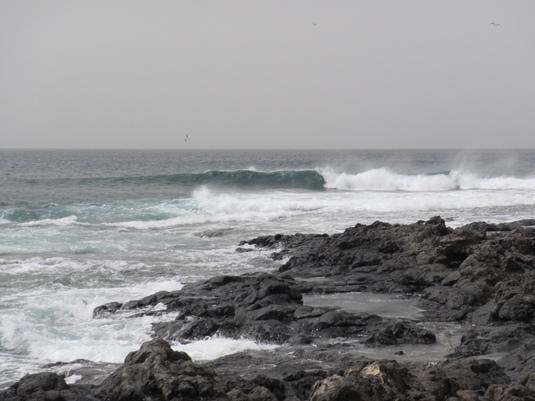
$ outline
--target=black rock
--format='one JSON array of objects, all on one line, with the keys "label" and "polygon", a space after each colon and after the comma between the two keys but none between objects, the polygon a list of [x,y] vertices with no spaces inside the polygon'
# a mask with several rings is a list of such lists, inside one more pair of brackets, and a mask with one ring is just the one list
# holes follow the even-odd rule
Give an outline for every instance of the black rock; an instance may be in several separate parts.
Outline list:
[{"label": "black rock", "polygon": [[[237,276],[219,276],[170,292],[162,291],[137,300],[110,303],[94,309],[94,318],[124,313],[134,317],[157,313],[164,319],[153,327],[154,340],[142,345],[140,350],[129,354],[124,364],[101,383],[92,386],[80,384],[67,385],[63,377],[53,373],[28,375],[0,394],[0,401],[52,400],[65,401],[143,400],[162,401],[187,400],[412,400],[475,400],[482,401],[535,400],[535,241],[534,220],[500,224],[474,223],[452,230],[439,216],[407,225],[376,222],[370,225],[357,224],[338,234],[306,234],[263,236],[239,244],[274,249],[273,259],[288,258],[287,262],[271,274],[262,273]],[[448,321],[464,334],[454,353],[438,363],[410,359],[410,353],[398,350],[403,344],[418,344],[425,348],[437,340],[438,334],[425,329],[415,320],[389,318],[332,307],[316,307],[303,304],[303,294],[349,292],[355,291],[416,295],[425,311],[420,320],[429,322]],[[231,338],[247,338],[282,346],[274,351],[246,351],[203,363],[194,363],[187,354],[172,350],[167,341],[189,341],[204,338],[216,334]],[[361,346],[372,350],[387,349],[394,360],[370,360],[358,354]],[[164,320],[168,312],[179,312],[175,319]],[[154,311],[156,305],[166,306]]]}]

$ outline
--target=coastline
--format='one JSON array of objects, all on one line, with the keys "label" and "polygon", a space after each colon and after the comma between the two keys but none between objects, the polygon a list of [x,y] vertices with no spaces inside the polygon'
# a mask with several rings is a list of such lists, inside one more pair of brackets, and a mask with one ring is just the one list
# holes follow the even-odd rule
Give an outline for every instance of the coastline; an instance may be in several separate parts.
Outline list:
[{"label": "coastline", "polygon": [[[84,384],[84,378],[68,386],[61,376],[49,373],[28,376],[0,394],[0,400],[36,400],[52,391],[68,400],[120,400],[134,395],[159,400],[196,398],[213,399],[342,399],[341,390],[359,393],[370,388],[375,395],[363,399],[417,399],[416,394],[437,400],[445,398],[499,400],[511,392],[533,394],[535,387],[535,273],[535,220],[496,225],[476,222],[454,229],[449,228],[439,216],[429,220],[406,225],[377,222],[348,228],[342,233],[330,235],[317,234],[271,235],[244,241],[237,247],[237,252],[254,252],[255,247],[273,250],[272,259],[284,262],[276,272],[235,276],[217,276],[206,281],[187,285],[180,291],[155,293],[139,300],[106,304],[95,309],[94,318],[129,311],[137,315],[178,313],[177,317],[154,326],[155,340],[143,345],[140,351],[130,354],[122,367],[99,384]],[[419,317],[387,317],[325,305],[307,305],[302,298],[314,294],[348,294],[353,293],[393,294],[414,299],[425,312]],[[194,363],[181,353],[171,350],[168,341],[189,341],[204,338],[215,334],[235,338],[248,338],[285,347],[272,351],[241,352],[204,363]],[[439,336],[440,324],[456,325],[459,329],[459,343],[451,353],[425,360],[413,358],[407,348],[434,346]],[[187,375],[192,372],[196,384],[183,389],[175,375]],[[359,347],[377,351],[381,358],[373,358],[371,351],[359,357]],[[143,386],[143,378],[158,377],[158,385]],[[160,311],[154,312],[155,305],[165,305]]]}]

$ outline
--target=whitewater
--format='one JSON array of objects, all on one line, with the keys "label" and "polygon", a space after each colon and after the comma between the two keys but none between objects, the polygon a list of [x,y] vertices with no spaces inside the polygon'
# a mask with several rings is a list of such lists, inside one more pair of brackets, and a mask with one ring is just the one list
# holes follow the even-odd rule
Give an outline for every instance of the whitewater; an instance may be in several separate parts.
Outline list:
[{"label": "whitewater", "polygon": [[[108,302],[133,300],[162,290],[178,290],[185,284],[221,274],[240,274],[256,271],[271,271],[279,266],[267,251],[235,252],[240,241],[263,235],[278,233],[336,233],[358,223],[369,224],[378,220],[393,223],[411,223],[440,214],[451,228],[475,221],[505,222],[535,217],[535,150],[489,150],[467,151],[450,150],[208,151],[163,150],[159,151],[2,150],[0,160],[0,388],[7,387],[25,374],[44,370],[65,371],[71,383],[77,380],[76,376],[67,373],[79,365],[108,372],[151,336],[151,325],[159,320],[157,316],[132,317],[127,314],[93,320],[93,308]],[[195,360],[205,360],[246,349],[275,349],[275,345],[215,337],[187,344],[172,344],[175,349],[187,351]]]}]

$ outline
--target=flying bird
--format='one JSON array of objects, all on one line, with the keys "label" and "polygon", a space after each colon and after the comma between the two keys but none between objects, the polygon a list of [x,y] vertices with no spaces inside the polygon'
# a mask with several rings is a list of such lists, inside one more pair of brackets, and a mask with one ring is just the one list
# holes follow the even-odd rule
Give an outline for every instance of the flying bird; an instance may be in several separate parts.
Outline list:
[{"label": "flying bird", "polygon": [[186,143],[188,141],[190,134],[189,132],[188,132],[185,137],[184,140]]},{"label": "flying bird", "polygon": [[502,25],[498,23],[491,22],[490,25],[497,26],[495,27]]}]

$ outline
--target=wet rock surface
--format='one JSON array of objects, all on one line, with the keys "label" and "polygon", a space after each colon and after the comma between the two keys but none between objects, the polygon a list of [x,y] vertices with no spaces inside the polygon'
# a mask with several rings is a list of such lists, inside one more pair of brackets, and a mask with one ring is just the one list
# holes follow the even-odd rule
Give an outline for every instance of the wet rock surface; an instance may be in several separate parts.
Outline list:
[{"label": "wet rock surface", "polygon": [[121,304],[115,303],[102,306],[95,310],[95,316],[127,310],[141,310],[158,305],[165,305],[165,313],[176,311],[180,314],[172,321],[155,324],[154,329],[155,336],[172,341],[198,340],[217,334],[225,337],[238,339],[247,338],[262,342],[280,344],[304,344],[317,343],[334,338],[362,338],[366,344],[389,345],[409,343],[416,344],[426,344],[436,342],[434,334],[417,326],[415,322],[407,320],[387,319],[369,313],[352,313],[332,307],[316,307],[304,305],[299,283],[289,275],[252,274],[241,276],[219,276],[203,282],[186,286],[181,290],[173,293],[161,292],[142,299]]},{"label": "wet rock surface", "polygon": [[535,373],[528,374],[520,380],[513,383],[500,366],[491,360],[474,358],[448,360],[432,365],[406,367],[393,360],[380,360],[376,361],[354,360],[350,367],[328,370],[318,369],[296,370],[289,374],[281,374],[279,378],[260,373],[251,378],[219,374],[213,369],[191,361],[187,354],[173,350],[167,342],[161,339],[155,339],[142,345],[139,350],[128,355],[123,365],[107,378],[100,386],[67,385],[62,376],[52,373],[26,376],[15,385],[0,394],[0,400],[134,401],[150,400],[155,401],[190,400],[326,400],[483,400],[532,400],[535,393]]},{"label": "wet rock surface", "polygon": [[[106,304],[95,309],[94,318],[128,312],[132,315],[156,314],[174,316],[153,326],[155,339],[129,355],[121,367],[99,384],[67,384],[62,376],[50,373],[27,376],[0,394],[0,400],[286,400],[535,400],[535,243],[534,220],[495,225],[478,222],[454,229],[448,227],[440,217],[407,225],[395,225],[379,222],[351,227],[338,235],[306,234],[264,236],[242,242],[237,251],[253,251],[250,246],[273,249],[272,258],[283,263],[277,272],[218,277],[188,285],[179,291],[155,293],[139,300]],[[394,318],[330,306],[312,306],[303,302],[303,295],[357,292],[391,294],[414,298],[425,312],[418,319]],[[243,352],[196,364],[185,353],[172,350],[168,342],[186,342],[216,335],[237,339],[244,338],[280,345],[276,350]],[[432,347],[443,333],[432,328],[439,324],[453,324],[459,329],[459,342],[448,356],[413,359],[402,350],[412,347]]]}]

